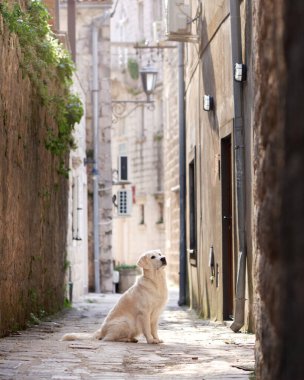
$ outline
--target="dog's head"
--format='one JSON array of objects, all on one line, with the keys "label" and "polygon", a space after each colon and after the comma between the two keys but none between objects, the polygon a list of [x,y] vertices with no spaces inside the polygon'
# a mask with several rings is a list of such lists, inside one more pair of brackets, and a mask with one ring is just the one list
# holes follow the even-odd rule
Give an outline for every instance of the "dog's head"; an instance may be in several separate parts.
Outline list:
[{"label": "dog's head", "polygon": [[163,256],[160,250],[152,250],[146,252],[141,255],[137,263],[138,266],[144,269],[149,270],[157,270],[161,268],[163,268],[167,265],[167,261],[164,255]]}]

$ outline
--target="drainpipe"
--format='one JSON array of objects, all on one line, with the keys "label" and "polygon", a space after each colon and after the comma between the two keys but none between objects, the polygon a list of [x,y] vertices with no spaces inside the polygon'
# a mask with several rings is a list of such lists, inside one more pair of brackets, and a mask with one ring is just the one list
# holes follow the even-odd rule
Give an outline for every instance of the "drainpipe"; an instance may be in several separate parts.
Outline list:
[{"label": "drainpipe", "polygon": [[[245,174],[244,170],[245,166],[244,151],[244,129],[242,113],[242,82],[233,81],[234,107],[234,139],[235,159],[236,181],[236,194],[237,216],[238,255],[238,265],[236,287],[235,306],[234,321],[230,328],[235,332],[239,331],[244,324],[245,306],[245,291],[246,269],[246,255],[245,232]],[[239,0],[230,0],[231,39],[232,59],[232,67],[237,63],[242,63],[241,31],[240,12],[240,4]]]},{"label": "drainpipe", "polygon": [[99,97],[99,64],[98,45],[99,41],[98,39],[100,30],[104,22],[106,21],[114,15],[118,2],[117,0],[114,9],[114,10],[105,12],[102,16],[94,18],[92,24],[92,96],[93,120],[92,124],[93,134],[93,221],[94,255],[94,267],[95,289],[95,293],[100,293],[100,257],[99,250],[100,252],[99,221],[99,194],[98,190],[99,186],[99,116],[100,112]]},{"label": "drainpipe", "polygon": [[99,95],[98,70],[98,45],[99,23],[97,22],[100,18],[93,20],[92,39],[92,93],[93,121],[93,226],[94,248],[94,268],[95,290],[96,293],[100,293],[100,271],[99,248],[99,196],[98,192],[99,174],[98,170],[99,166]]},{"label": "drainpipe", "polygon": [[179,96],[178,100],[179,112],[179,167],[180,189],[180,266],[179,287],[180,287],[178,304],[181,306],[186,304],[187,300],[187,271],[186,236],[186,217],[185,213],[186,209],[186,154],[185,117],[185,105],[184,96],[185,92],[184,75],[184,45],[181,41],[178,46],[178,74]]},{"label": "drainpipe", "polygon": [[68,6],[67,10],[68,20],[68,34],[72,57],[74,62],[76,62],[76,0],[68,0]]}]

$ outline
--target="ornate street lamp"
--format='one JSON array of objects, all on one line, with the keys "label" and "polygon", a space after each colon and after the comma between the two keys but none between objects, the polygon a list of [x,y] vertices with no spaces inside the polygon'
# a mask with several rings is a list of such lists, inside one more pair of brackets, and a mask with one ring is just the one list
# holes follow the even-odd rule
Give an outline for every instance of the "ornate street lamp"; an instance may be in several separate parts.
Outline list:
[{"label": "ornate street lamp", "polygon": [[[158,70],[157,69],[148,64],[147,66],[143,67],[140,71],[143,89],[147,96],[147,100],[112,100],[112,109],[113,123],[115,123],[120,119],[124,118],[130,115],[134,110],[140,106],[144,107],[146,105],[149,110],[154,110],[154,101],[150,98],[155,89]],[[132,108],[127,110],[127,105],[131,104],[136,105]]]},{"label": "ornate street lamp", "polygon": [[143,88],[147,96],[147,102],[150,102],[150,96],[154,91],[156,83],[157,75],[157,69],[149,65],[145,67],[143,67],[140,71],[140,72],[142,83]]}]

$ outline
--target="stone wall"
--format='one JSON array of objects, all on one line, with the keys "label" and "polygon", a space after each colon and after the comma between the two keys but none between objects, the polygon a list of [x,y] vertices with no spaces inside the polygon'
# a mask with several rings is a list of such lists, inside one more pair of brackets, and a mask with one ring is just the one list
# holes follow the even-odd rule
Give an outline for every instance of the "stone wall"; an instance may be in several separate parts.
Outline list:
[{"label": "stone wall", "polygon": [[19,65],[20,52],[17,38],[9,34],[0,17],[0,152],[0,260],[1,264],[0,277],[0,337],[17,328],[24,327],[31,314],[39,315],[56,311],[63,305],[67,217],[67,180],[57,174],[58,161],[45,148],[47,127],[56,128],[44,107],[34,91],[27,77],[23,77]]},{"label": "stone wall", "polygon": [[178,51],[177,44],[171,44],[175,48],[164,49],[163,80],[164,124],[164,184],[165,198],[164,202],[165,210],[165,231],[166,241],[165,252],[168,258],[168,277],[173,283],[178,284],[179,280],[179,243],[180,239],[179,230],[180,223],[179,222],[179,180],[179,128],[178,105]]},{"label": "stone wall", "polygon": [[302,44],[304,28],[303,22],[304,10],[303,2],[299,0],[291,2],[282,0],[276,2],[268,1],[253,3],[253,22],[255,63],[254,70],[256,85],[254,115],[255,145],[255,235],[257,290],[258,290],[256,327],[257,335],[256,349],[257,369],[257,379],[304,379],[304,374],[302,325],[304,316],[303,290],[304,284],[304,262],[303,257],[304,241],[303,237],[304,209],[303,195],[304,191],[304,115],[303,110],[304,84],[304,53]]},{"label": "stone wall", "polygon": [[[93,224],[93,166],[92,162],[93,156],[93,145],[92,126],[93,120],[92,97],[93,92],[92,79],[92,37],[93,23],[99,23],[98,33],[99,97],[99,146],[99,186],[100,190],[99,205],[99,237],[100,271],[101,291],[106,292],[112,292],[112,193],[111,189],[112,183],[111,142],[111,103],[110,80],[110,18],[105,18],[104,22],[98,22],[98,18],[103,16],[111,7],[112,1],[95,2],[85,1],[76,3],[76,63],[78,75],[85,94],[86,104],[86,138],[88,162],[87,166],[88,182],[88,237],[89,275],[89,290],[93,292],[95,288],[94,265]],[[60,5],[60,30],[67,31],[67,3],[63,0]]]}]

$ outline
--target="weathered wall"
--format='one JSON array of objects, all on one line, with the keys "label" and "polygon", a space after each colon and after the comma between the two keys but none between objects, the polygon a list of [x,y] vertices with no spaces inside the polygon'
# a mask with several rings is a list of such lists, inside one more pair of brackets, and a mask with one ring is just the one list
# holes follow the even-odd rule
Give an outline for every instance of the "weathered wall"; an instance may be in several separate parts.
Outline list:
[{"label": "weathered wall", "polygon": [[[187,171],[188,201],[187,206],[187,248],[190,248],[189,187],[189,164],[194,158],[196,179],[196,198],[195,202],[197,245],[197,266],[189,265],[190,295],[191,304],[203,317],[221,320],[229,317],[233,314],[238,263],[237,234],[237,215],[235,191],[234,127],[233,68],[231,54],[231,22],[229,0],[203,1],[201,19],[196,30],[200,38],[198,44],[187,44],[185,60],[186,65],[185,76],[186,85]],[[245,154],[246,170],[245,174],[246,190],[246,235],[248,263],[246,277],[247,294],[246,298],[245,329],[253,329],[252,321],[253,289],[251,235],[252,237],[252,199],[251,184],[252,162],[252,127],[251,123],[252,85],[251,78],[243,87]],[[251,40],[248,31],[250,25],[250,10],[246,1],[241,1],[242,44],[244,62],[250,59]],[[230,165],[225,159],[221,146],[230,139],[231,167],[230,189],[223,189],[224,168]],[[203,110],[203,94],[212,96],[214,100],[214,110],[207,112]],[[226,202],[231,204],[230,214],[231,224],[227,227],[227,221],[222,206]],[[212,274],[209,264],[209,248],[213,246],[215,270]],[[197,3],[192,1],[192,11],[195,16]],[[228,259],[230,246],[232,253]]]},{"label": "weathered wall", "polygon": [[[108,16],[102,23],[98,23],[99,27],[98,35],[99,79],[99,116],[98,120],[99,126],[99,139],[100,143],[99,152],[99,188],[108,190],[100,191],[99,204],[99,240],[101,291],[112,292],[112,190],[111,133],[111,102],[110,79],[110,20]],[[92,75],[92,38],[93,22],[111,8],[112,0],[106,0],[97,2],[85,1],[76,1],[76,63],[78,75],[85,94],[86,102],[86,117],[87,157],[90,162],[87,166],[88,182],[88,244],[89,266],[89,288],[92,292],[95,288],[94,267],[93,224],[93,174],[92,170],[93,148],[92,125],[93,121],[92,96],[93,92]],[[60,29],[67,32],[67,1],[61,1],[60,8]]]},{"label": "weathered wall", "polygon": [[163,78],[163,91],[164,113],[163,117],[164,131],[164,185],[165,197],[164,201],[165,211],[165,239],[166,241],[165,252],[168,258],[168,278],[176,284],[179,282],[179,243],[180,239],[179,204],[179,127],[178,104],[178,53],[177,44],[171,44],[176,48],[164,49]]},{"label": "weathered wall", "polygon": [[257,379],[304,379],[303,336],[301,332],[304,316],[303,290],[304,286],[304,262],[303,258],[304,242],[303,238],[304,210],[303,196],[304,192],[304,115],[303,110],[304,84],[304,59],[303,40],[304,26],[302,21],[304,16],[304,6],[302,1],[291,2],[282,0],[276,2],[268,1],[253,3],[254,15],[253,21],[255,64],[254,71],[256,78],[254,117],[255,137],[255,174],[254,178],[255,190],[255,246],[257,254],[256,269],[258,291],[256,328],[257,332],[256,354],[257,364]]},{"label": "weathered wall", "polygon": [[[77,148],[71,152],[70,156],[69,191],[68,225],[67,246],[67,257],[70,267],[66,274],[66,282],[72,281],[73,285],[73,301],[75,301],[88,292],[88,232],[87,223],[88,219],[87,198],[87,171],[84,160],[86,153],[86,135],[85,112],[80,122],[76,125],[73,134]],[[81,86],[77,75],[73,76],[73,91],[79,95],[84,105],[85,103],[85,95]],[[67,286],[67,296],[69,299],[69,290]]]},{"label": "weathered wall", "polygon": [[31,313],[37,315],[43,311],[52,312],[63,306],[67,216],[67,180],[57,174],[58,161],[45,149],[45,143],[47,127],[56,128],[33,90],[28,79],[23,77],[19,65],[20,52],[16,37],[10,36],[0,17],[0,151],[0,260],[1,264],[0,277],[0,335],[6,334],[11,330],[25,325]]}]

